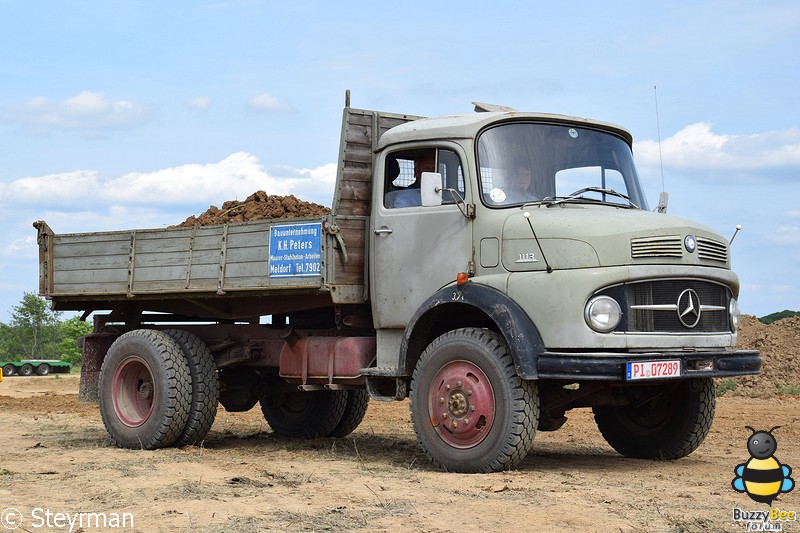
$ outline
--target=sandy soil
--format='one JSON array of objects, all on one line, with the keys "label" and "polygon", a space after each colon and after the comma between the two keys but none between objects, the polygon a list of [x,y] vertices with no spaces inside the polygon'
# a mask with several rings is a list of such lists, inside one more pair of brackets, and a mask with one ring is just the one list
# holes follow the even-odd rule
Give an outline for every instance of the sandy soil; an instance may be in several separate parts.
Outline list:
[{"label": "sandy soil", "polygon": [[[449,474],[435,471],[416,445],[406,403],[371,403],[366,419],[354,434],[345,439],[293,440],[274,436],[256,409],[247,413],[227,413],[221,408],[205,446],[134,452],[113,447],[105,432],[96,406],[77,403],[78,376],[72,375],[5,379],[0,386],[0,510],[12,507],[22,512],[22,531],[69,531],[69,523],[62,528],[37,528],[46,515],[36,507],[56,513],[132,513],[136,532],[202,531],[250,532],[263,531],[617,531],[621,532],[680,531],[745,531],[744,524],[732,521],[732,509],[767,510],[731,488],[734,466],[748,460],[745,425],[768,429],[779,424],[777,459],[800,472],[800,396],[786,396],[767,399],[728,395],[719,399],[716,420],[705,443],[691,456],[671,463],[620,458],[601,438],[588,411],[573,411],[566,426],[556,433],[538,433],[532,453],[516,471],[484,475]],[[773,505],[781,509],[800,511],[800,489],[780,496]],[[793,522],[783,530],[800,530],[800,523]],[[84,524],[83,532],[99,531]]]}]

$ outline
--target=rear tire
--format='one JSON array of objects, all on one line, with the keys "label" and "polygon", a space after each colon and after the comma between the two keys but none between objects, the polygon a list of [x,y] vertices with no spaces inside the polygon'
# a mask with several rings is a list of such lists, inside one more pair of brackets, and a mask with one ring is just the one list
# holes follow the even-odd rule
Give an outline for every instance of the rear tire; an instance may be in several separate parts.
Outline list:
[{"label": "rear tire", "polygon": [[499,333],[477,328],[463,328],[448,332],[434,340],[423,353],[414,371],[411,392],[411,415],[418,442],[435,466],[452,472],[475,473],[496,472],[511,468],[520,463],[532,445],[538,423],[539,403],[536,383],[524,380],[517,375],[513,361],[503,337]]},{"label": "rear tire", "polygon": [[282,436],[310,438],[327,437],[336,429],[343,416],[346,406],[347,398],[346,391],[313,391],[311,392],[296,392],[269,394],[265,396],[260,400],[263,416],[275,433]]},{"label": "rear tire", "polygon": [[344,411],[341,419],[337,425],[329,435],[330,437],[339,438],[345,437],[354,431],[362,421],[367,411],[369,400],[369,393],[364,389],[345,391],[347,395]]},{"label": "rear tire", "polygon": [[44,363],[39,365],[38,365],[35,370],[37,375],[41,376],[45,376],[49,374],[51,370],[51,368],[49,364]]},{"label": "rear tire", "polygon": [[101,367],[99,387],[100,397],[100,410],[104,424],[113,441],[120,447],[151,450],[172,445],[182,433],[187,423],[191,401],[191,379],[188,365],[179,345],[163,332],[152,330],[141,329],[128,332],[119,337],[110,347]]},{"label": "rear tire", "polygon": [[188,365],[191,379],[191,401],[187,423],[181,434],[175,442],[175,446],[194,445],[203,441],[212,427],[216,414],[219,401],[219,382],[216,371],[216,366],[212,353],[204,341],[194,334],[183,330],[164,330],[163,332],[171,337],[181,348]]},{"label": "rear tire", "polygon": [[[689,455],[701,444],[709,432],[715,412],[715,389],[712,378],[686,380],[676,386],[660,385],[661,393],[636,405],[613,407],[593,407],[596,423],[605,440],[620,454],[632,458],[672,460]],[[629,396],[631,402],[637,402],[637,389],[631,388]],[[639,389],[642,393],[651,395],[659,390]]]},{"label": "rear tire", "polygon": [[15,374],[16,369],[15,365],[11,364],[7,364],[2,367],[3,376],[11,376]]},{"label": "rear tire", "polygon": [[33,374],[34,370],[33,366],[30,364],[24,364],[19,370],[19,375],[22,376],[30,376]]}]

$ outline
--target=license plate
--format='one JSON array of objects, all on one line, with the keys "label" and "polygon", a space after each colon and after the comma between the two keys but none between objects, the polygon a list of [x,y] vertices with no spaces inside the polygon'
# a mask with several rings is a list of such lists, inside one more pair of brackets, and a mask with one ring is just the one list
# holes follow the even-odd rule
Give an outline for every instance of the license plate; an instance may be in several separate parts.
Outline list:
[{"label": "license plate", "polygon": [[627,362],[626,376],[626,380],[660,379],[678,377],[681,375],[681,364],[679,360],[666,360],[662,361],[653,361]]}]

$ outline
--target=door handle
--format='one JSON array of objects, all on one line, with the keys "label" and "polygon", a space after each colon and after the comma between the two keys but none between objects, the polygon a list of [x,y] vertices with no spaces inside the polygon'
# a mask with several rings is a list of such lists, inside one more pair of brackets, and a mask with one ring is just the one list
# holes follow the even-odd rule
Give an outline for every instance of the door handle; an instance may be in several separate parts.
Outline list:
[{"label": "door handle", "polygon": [[380,227],[382,228],[378,228],[374,230],[374,234],[378,235],[385,234],[390,234],[394,231],[392,229],[385,226]]}]

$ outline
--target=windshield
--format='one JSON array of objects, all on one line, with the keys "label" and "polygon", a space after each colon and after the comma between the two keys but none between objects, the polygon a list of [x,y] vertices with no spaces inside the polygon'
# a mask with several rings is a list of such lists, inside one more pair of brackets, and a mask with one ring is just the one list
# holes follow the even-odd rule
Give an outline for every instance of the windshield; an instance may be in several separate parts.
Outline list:
[{"label": "windshield", "polygon": [[478,154],[482,199],[488,207],[502,207],[532,202],[561,200],[591,203],[600,203],[647,209],[646,201],[638,180],[630,148],[624,139],[603,131],[566,125],[518,122],[500,125],[487,130],[478,139]]}]

